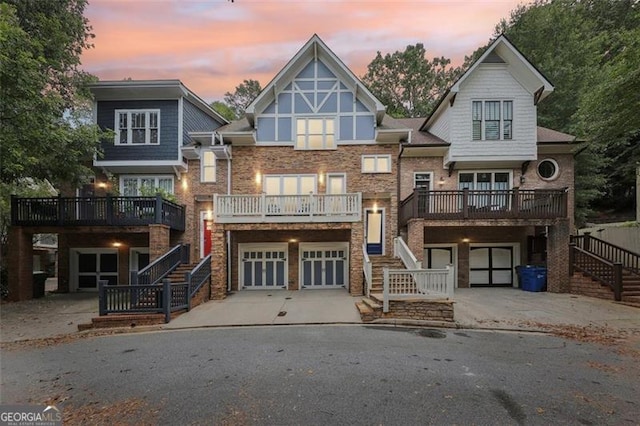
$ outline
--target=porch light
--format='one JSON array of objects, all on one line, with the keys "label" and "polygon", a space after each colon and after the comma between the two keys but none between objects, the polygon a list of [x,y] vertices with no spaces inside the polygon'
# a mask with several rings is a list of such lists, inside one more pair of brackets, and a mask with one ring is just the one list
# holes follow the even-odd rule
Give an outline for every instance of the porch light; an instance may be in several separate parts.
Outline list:
[{"label": "porch light", "polygon": [[439,182],[438,182],[440,186],[444,185],[445,181],[445,180],[444,176],[441,176]]},{"label": "porch light", "polygon": [[181,181],[182,179],[182,187],[185,192],[188,188],[188,183],[186,178],[182,178]]},{"label": "porch light", "polygon": [[107,185],[105,182],[99,182],[97,186],[102,189],[105,189]]},{"label": "porch light", "polygon": [[122,243],[117,241],[116,241],[112,243],[112,246],[118,248],[122,246]]},{"label": "porch light", "polygon": [[212,220],[212,211],[210,208],[208,211],[207,209],[206,215],[206,219],[208,220]]},{"label": "porch light", "polygon": [[289,239],[289,242],[292,243],[296,243],[299,241],[297,240],[298,239],[293,238]]},{"label": "porch light", "polygon": [[318,181],[320,185],[323,185],[324,183],[324,174],[323,172],[319,172],[318,175]]},{"label": "porch light", "polygon": [[374,214],[378,212],[378,207],[377,203],[378,202],[374,203],[372,209],[372,213],[374,213]]},{"label": "porch light", "polygon": [[464,237],[462,240],[463,243],[469,243],[470,241],[471,240],[467,237]]},{"label": "porch light", "polygon": [[261,172],[257,172],[255,177],[255,181],[257,185],[260,185],[262,181],[262,177],[260,173]]}]

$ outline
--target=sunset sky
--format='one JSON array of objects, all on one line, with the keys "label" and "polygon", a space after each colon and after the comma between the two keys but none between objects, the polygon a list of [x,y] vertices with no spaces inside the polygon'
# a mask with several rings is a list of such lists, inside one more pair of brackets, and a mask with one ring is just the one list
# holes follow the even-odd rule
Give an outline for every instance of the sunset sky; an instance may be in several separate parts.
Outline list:
[{"label": "sunset sky", "polygon": [[509,14],[523,0],[395,0],[237,0],[233,3],[226,0],[90,0],[84,15],[89,19],[95,34],[94,47],[82,55],[83,68],[103,80],[140,79],[179,79],[206,101],[220,100],[245,79],[255,79],[265,86],[314,33],[318,34],[357,76],[362,76],[378,50],[384,54],[402,50],[409,44],[424,43],[428,57],[443,56],[450,58],[454,65],[460,65],[465,56],[487,42],[499,20]]}]

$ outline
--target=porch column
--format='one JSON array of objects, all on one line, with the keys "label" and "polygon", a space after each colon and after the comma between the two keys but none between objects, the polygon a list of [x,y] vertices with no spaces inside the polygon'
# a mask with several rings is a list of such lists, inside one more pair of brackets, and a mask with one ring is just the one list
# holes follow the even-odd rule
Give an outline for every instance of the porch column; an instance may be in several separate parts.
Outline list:
[{"label": "porch column", "polygon": [[424,219],[409,219],[407,226],[407,236],[408,238],[407,245],[418,261],[423,262],[424,252],[424,241],[425,223]]},{"label": "porch column", "polygon": [[552,226],[548,226],[547,245],[547,290],[551,292],[560,293],[569,292],[570,288],[569,263],[569,250],[570,228],[568,219],[560,219]]},{"label": "porch column", "polygon": [[211,234],[211,258],[211,299],[218,300],[226,299],[227,277],[229,272],[227,268],[227,248],[226,233],[222,224],[217,223],[213,223]]},{"label": "porch column", "polygon": [[9,231],[8,246],[10,249],[7,257],[8,275],[8,300],[15,301],[27,300],[33,298],[33,255],[32,234],[26,231],[21,227],[11,227]]},{"label": "porch column", "polygon": [[349,293],[353,296],[360,296],[364,294],[363,275],[363,255],[364,233],[364,221],[352,223],[351,232],[350,252],[349,261],[350,265],[349,284]]},{"label": "porch column", "polygon": [[150,262],[152,262],[170,250],[170,230],[169,226],[161,224],[149,224],[149,252]]},{"label": "porch column", "polygon": [[70,247],[68,235],[64,233],[59,233],[58,236],[57,270],[58,284],[58,291],[66,293],[70,292]]}]

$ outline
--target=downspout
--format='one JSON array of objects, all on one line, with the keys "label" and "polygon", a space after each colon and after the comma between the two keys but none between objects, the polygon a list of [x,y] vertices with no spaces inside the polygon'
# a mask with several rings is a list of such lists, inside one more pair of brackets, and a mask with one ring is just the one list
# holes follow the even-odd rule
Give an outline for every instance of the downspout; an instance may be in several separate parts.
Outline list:
[{"label": "downspout", "polygon": [[[226,232],[227,254],[227,293],[231,292],[231,276],[232,278],[231,269],[232,265],[231,252],[231,233],[228,229]],[[232,174],[231,170],[232,164],[232,156],[230,150],[227,153],[227,160],[228,164],[227,171],[227,195],[231,195],[232,188],[231,181]],[[224,146],[223,138],[220,134],[220,143]]]}]

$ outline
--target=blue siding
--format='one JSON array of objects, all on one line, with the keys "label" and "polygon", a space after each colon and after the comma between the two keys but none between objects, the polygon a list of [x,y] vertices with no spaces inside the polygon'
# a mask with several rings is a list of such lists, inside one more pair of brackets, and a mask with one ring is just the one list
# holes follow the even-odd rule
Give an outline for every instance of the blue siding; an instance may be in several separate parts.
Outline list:
[{"label": "blue siding", "polygon": [[178,100],[164,100],[142,101],[99,101],[97,107],[97,124],[104,129],[115,130],[115,109],[160,109],[160,141],[159,145],[125,146],[115,145],[113,137],[100,143],[104,154],[100,161],[128,161],[135,160],[139,161],[152,160],[178,160]]},{"label": "blue siding", "polygon": [[188,135],[189,132],[206,131],[213,131],[222,125],[222,124],[204,112],[189,101],[185,99],[183,103],[183,144],[186,145],[192,141]]}]

